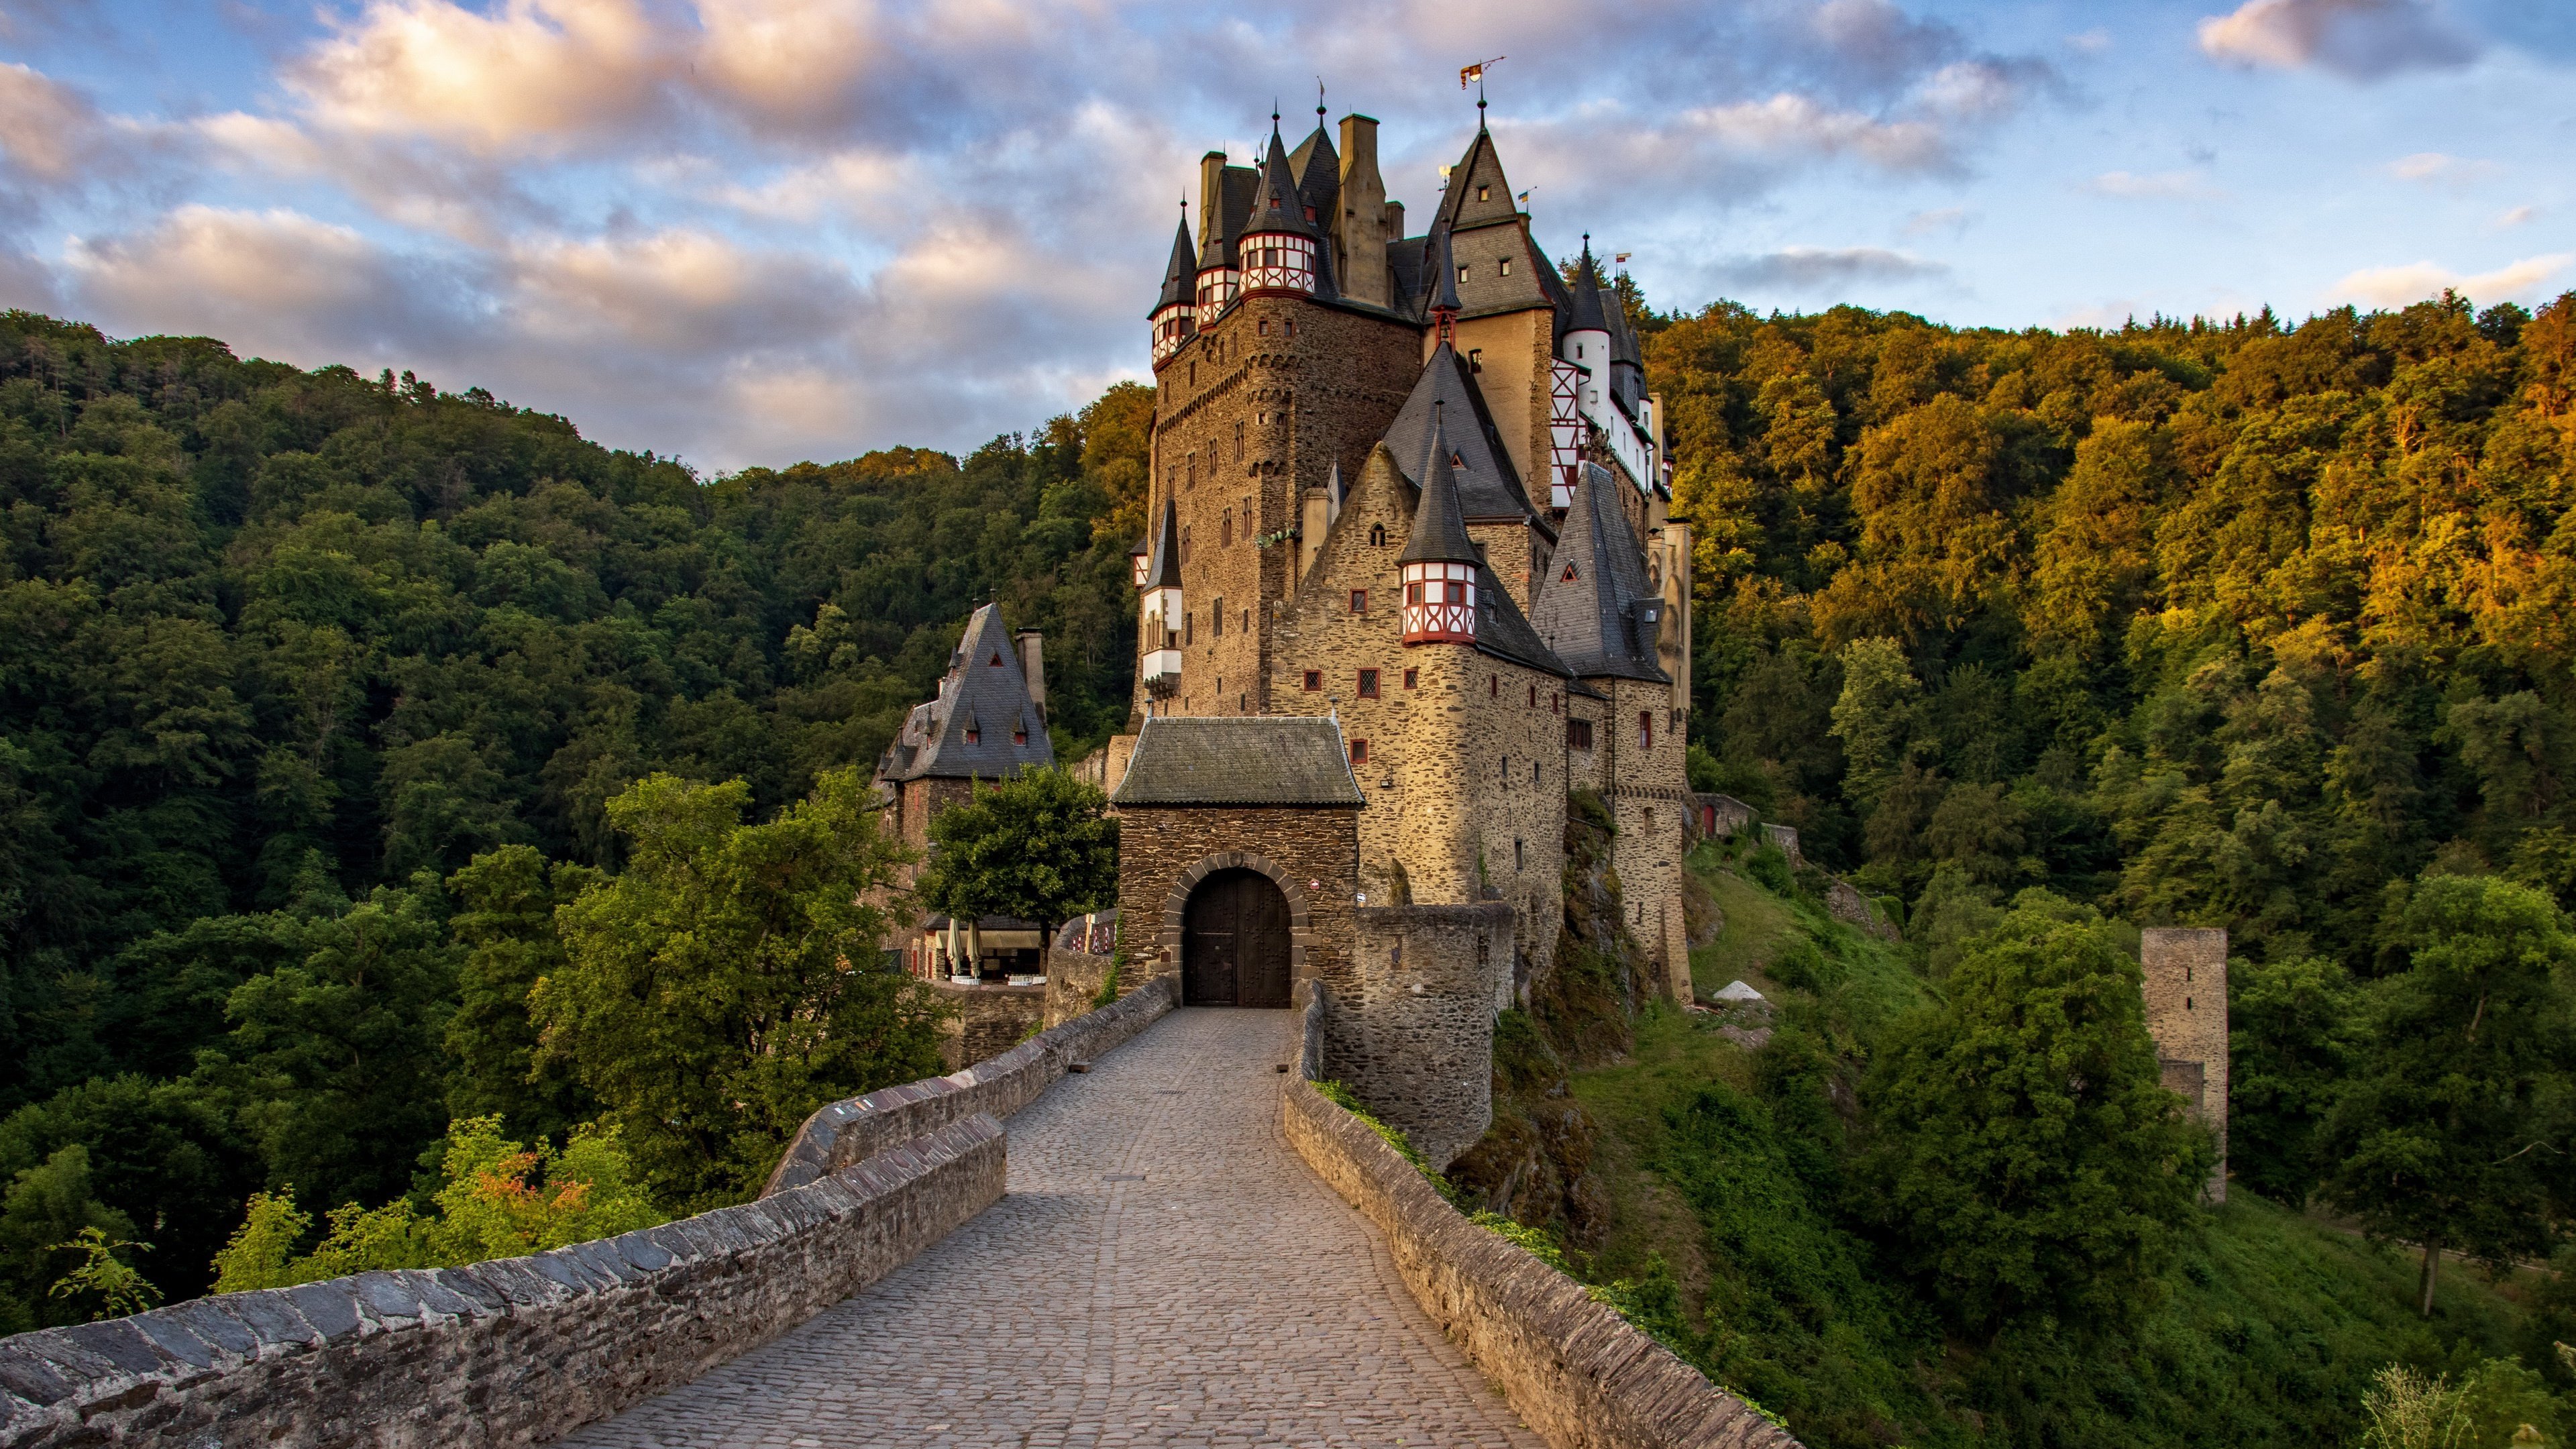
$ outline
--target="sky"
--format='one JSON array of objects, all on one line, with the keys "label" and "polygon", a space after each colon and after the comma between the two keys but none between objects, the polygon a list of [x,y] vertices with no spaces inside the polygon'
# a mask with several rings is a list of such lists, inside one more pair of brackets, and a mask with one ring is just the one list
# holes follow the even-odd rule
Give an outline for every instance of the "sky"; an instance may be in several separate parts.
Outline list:
[{"label": "sky", "polygon": [[2455,287],[2478,303],[2544,304],[2576,281],[2576,10],[2561,0],[2227,0],[1972,4],[1938,0],[1633,0],[1591,7],[1529,0],[1316,0],[1275,8],[1149,0],[0,0],[0,304],[91,321],[113,336],[214,335],[245,356],[399,371],[569,417],[600,442],[682,458],[707,475],[909,444],[965,451],[1147,374],[1147,315],[1202,151],[1246,160],[1280,108],[1291,145],[1325,107],[1378,117],[1387,187],[1422,219],[1478,120],[1459,67],[1489,59],[1490,126],[1544,248],[1622,252],[1652,306],[1695,311],[1719,298],[1788,312],[1849,303],[1975,326],[2118,326],[2126,317],[2397,306]]}]

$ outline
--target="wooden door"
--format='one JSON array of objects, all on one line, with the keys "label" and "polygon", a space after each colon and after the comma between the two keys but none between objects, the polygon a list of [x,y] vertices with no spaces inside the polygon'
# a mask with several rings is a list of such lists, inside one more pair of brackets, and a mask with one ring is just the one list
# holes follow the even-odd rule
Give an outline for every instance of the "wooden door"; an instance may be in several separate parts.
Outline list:
[{"label": "wooden door", "polygon": [[1286,901],[1276,885],[1256,871],[1238,869],[1215,873],[1196,887],[1185,910],[1183,928],[1183,1001],[1190,1006],[1286,1007],[1289,1003],[1289,925]]}]

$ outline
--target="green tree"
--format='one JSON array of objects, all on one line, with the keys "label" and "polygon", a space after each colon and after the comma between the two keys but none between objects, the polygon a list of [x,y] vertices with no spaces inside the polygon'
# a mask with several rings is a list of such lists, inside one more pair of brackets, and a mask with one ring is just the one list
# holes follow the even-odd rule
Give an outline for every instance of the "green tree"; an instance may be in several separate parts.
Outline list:
[{"label": "green tree", "polygon": [[561,967],[564,961],[554,914],[600,878],[598,871],[567,862],[549,862],[531,846],[511,845],[480,855],[446,882],[460,904],[449,925],[465,953],[459,968],[459,1002],[445,1032],[445,1047],[453,1063],[447,1083],[447,1108],[455,1119],[499,1115],[513,1132],[556,1139],[574,1122],[595,1115],[595,1109],[561,1058],[538,1062],[538,1037],[528,1009],[528,995],[538,980]]},{"label": "green tree", "polygon": [[107,1241],[121,1241],[136,1231],[132,1220],[93,1197],[88,1149],[76,1143],[61,1148],[41,1164],[16,1173],[0,1203],[0,1321],[12,1333],[45,1325],[81,1321],[89,1315],[75,1303],[50,1293],[70,1264],[63,1256],[62,1247],[94,1229]]},{"label": "green tree", "polygon": [[2430,1317],[2441,1251],[2452,1247],[2501,1269],[2518,1259],[2547,1255],[2576,1196],[2576,1159],[2565,1148],[2576,1043],[2567,976],[2576,965],[2576,944],[2556,903],[2540,891],[2489,876],[2431,876],[2417,884],[2391,932],[2407,968],[2372,987],[2360,1062],[2325,1123],[2327,1200],[2358,1217],[2374,1237],[2415,1243],[2421,1254],[2419,1310]]},{"label": "green tree", "polygon": [[2162,1088],[2154,1047],[2144,1027],[2141,972],[2097,915],[2027,891],[1997,926],[1975,941],[1949,976],[1946,1000],[1900,1023],[1874,1058],[1861,1094],[1871,1137],[1861,1159],[1865,1202],[1931,1292],[1961,1327],[1991,1335],[2022,1322],[2045,1319],[2078,1330],[2120,1326],[2155,1297],[2155,1279],[2210,1170],[2214,1155],[2206,1130],[2186,1119],[2181,1100]]},{"label": "green tree", "polygon": [[926,908],[968,922],[990,914],[1037,922],[1050,949],[1056,927],[1073,916],[1114,904],[1117,890],[1118,819],[1107,814],[1105,793],[1059,769],[1026,770],[995,784],[974,783],[970,799],[937,814],[929,824],[931,856],[914,889]]},{"label": "green tree", "polygon": [[739,780],[715,786],[656,773],[609,801],[609,818],[629,842],[629,865],[619,877],[594,883],[557,913],[567,961],[535,985],[529,1001],[545,1043],[540,1060],[563,1060],[619,1128],[657,1202],[673,1211],[695,1211],[755,1193],[801,1121],[823,1103],[936,1071],[935,1004],[910,980],[880,965],[886,915],[867,901],[892,883],[901,848],[880,834],[867,780],[855,769],[825,771],[811,795],[763,825],[741,822],[751,791]]},{"label": "green tree", "polygon": [[1843,681],[1840,696],[1831,711],[1831,734],[1841,742],[1846,763],[1844,792],[1863,812],[1875,807],[1907,758],[1922,693],[1897,640],[1883,636],[1852,640],[1842,651]]},{"label": "green tree", "polygon": [[2228,971],[2230,1172],[2237,1182],[2293,1207],[2304,1207],[2323,1170],[2316,1135],[2357,1056],[2359,1029],[2357,993],[2347,972],[2330,958],[2300,957],[2279,961],[2232,960]]},{"label": "green tree", "polygon": [[152,1245],[115,1238],[97,1226],[83,1227],[71,1240],[55,1245],[58,1251],[75,1254],[75,1265],[50,1287],[49,1297],[79,1305],[91,1321],[146,1312],[161,1303],[161,1292],[119,1253],[152,1251]]}]

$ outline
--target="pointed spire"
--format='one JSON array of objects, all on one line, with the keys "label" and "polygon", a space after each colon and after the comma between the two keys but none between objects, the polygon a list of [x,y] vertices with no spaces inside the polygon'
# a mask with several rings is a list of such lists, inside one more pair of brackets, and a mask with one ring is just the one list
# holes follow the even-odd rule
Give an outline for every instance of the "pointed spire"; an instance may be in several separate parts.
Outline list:
[{"label": "pointed spire", "polygon": [[1442,562],[1473,563],[1478,559],[1464,517],[1445,429],[1445,408],[1436,409],[1422,470],[1423,488],[1406,546],[1399,555],[1398,564]]},{"label": "pointed spire", "polygon": [[1177,305],[1189,305],[1193,302],[1196,259],[1188,225],[1184,199],[1182,218],[1178,226],[1162,290],[1156,303],[1155,312]]},{"label": "pointed spire", "polygon": [[1589,238],[1586,232],[1572,289],[1573,305],[1567,331],[1591,330],[1608,333],[1610,328],[1605,309],[1598,269],[1588,245]]},{"label": "pointed spire", "polygon": [[1152,540],[1144,576],[1138,587],[1143,589],[1182,588],[1177,556],[1177,513],[1175,499],[1167,492],[1164,499],[1161,522]]},{"label": "pointed spire", "polygon": [[1437,330],[1436,342],[1443,344],[1453,342],[1456,317],[1463,310],[1456,287],[1456,269],[1452,253],[1450,228],[1444,220],[1436,226],[1432,241],[1436,276],[1428,309]]},{"label": "pointed spire", "polygon": [[1274,127],[1251,215],[1243,225],[1243,233],[1284,232],[1320,238],[1318,227],[1306,217],[1307,203],[1300,188],[1277,126],[1278,117],[1274,110]]}]

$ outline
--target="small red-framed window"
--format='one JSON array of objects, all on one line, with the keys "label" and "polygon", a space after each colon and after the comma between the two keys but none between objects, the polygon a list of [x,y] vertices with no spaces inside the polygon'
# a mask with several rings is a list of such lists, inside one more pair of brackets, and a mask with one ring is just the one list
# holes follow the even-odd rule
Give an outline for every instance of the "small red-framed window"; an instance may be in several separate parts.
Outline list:
[{"label": "small red-framed window", "polygon": [[1322,674],[1321,670],[1309,670],[1303,672],[1303,689],[1308,692],[1318,692],[1321,688]]},{"label": "small red-framed window", "polygon": [[1349,595],[1351,612],[1355,614],[1366,613],[1368,606],[1368,589],[1352,589]]},{"label": "small red-framed window", "polygon": [[1380,671],[1376,669],[1368,669],[1364,668],[1357,671],[1357,693],[1359,698],[1368,699],[1380,698]]},{"label": "small red-framed window", "polygon": [[1652,715],[1650,711],[1641,711],[1638,716],[1638,740],[1640,749],[1652,750],[1653,746],[1653,730]]},{"label": "small red-framed window", "polygon": [[980,729],[975,725],[970,723],[965,732],[965,739],[968,744],[975,744],[980,742]]},{"label": "small red-framed window", "polygon": [[1569,719],[1565,727],[1568,748],[1589,752],[1593,747],[1592,736],[1592,722],[1584,719]]},{"label": "small red-framed window", "polygon": [[1365,738],[1354,738],[1348,742],[1351,765],[1360,766],[1367,764],[1369,755],[1368,742]]},{"label": "small red-framed window", "polygon": [[1028,735],[1027,730],[1023,727],[1014,729],[1013,742],[1015,746],[1025,746],[1028,742]]},{"label": "small red-framed window", "polygon": [[1418,668],[1408,668],[1402,671],[1401,682],[1403,689],[1410,690],[1416,688],[1418,681]]}]

